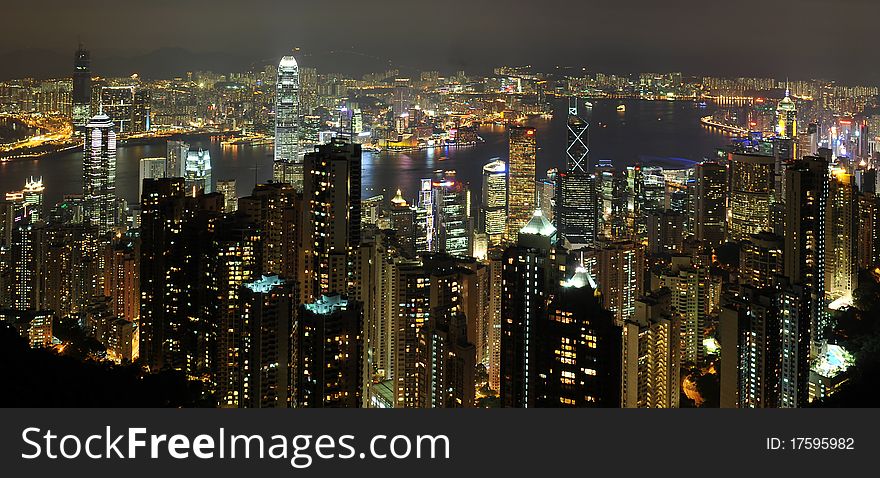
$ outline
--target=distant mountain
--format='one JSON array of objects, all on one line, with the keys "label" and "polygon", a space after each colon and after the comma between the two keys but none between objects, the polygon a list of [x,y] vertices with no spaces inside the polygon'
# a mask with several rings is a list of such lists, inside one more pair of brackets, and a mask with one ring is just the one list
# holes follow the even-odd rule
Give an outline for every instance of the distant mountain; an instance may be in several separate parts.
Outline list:
[{"label": "distant mountain", "polygon": [[[146,53],[126,55],[113,52],[92,51],[92,73],[99,76],[127,76],[136,73],[145,78],[169,78],[183,75],[188,71],[213,71],[218,73],[243,71],[254,66],[258,67],[276,62],[283,55],[255,57],[218,52],[193,52],[183,48],[162,48]],[[0,53],[0,81],[24,77],[45,78],[67,77],[72,74],[74,51],[64,52],[42,49],[31,49]],[[321,72],[356,75],[387,70],[390,66],[390,60],[352,51],[334,50],[333,51],[301,53],[296,55],[301,66],[315,67]],[[397,66],[401,71],[409,73],[410,68]]]}]

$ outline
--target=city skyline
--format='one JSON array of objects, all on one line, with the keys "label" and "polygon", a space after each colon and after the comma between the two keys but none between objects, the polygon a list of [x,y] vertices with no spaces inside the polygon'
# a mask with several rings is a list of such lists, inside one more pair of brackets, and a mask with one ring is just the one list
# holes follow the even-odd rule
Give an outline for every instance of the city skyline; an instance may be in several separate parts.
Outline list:
[{"label": "city skyline", "polygon": [[[192,389],[200,406],[263,407],[493,408],[498,407],[804,407],[847,396],[873,361],[846,322],[880,306],[869,294],[880,287],[880,236],[876,233],[880,160],[880,88],[765,77],[689,77],[680,72],[621,75],[599,73],[547,74],[532,66],[497,65],[485,76],[427,70],[408,77],[395,69],[353,78],[301,66],[295,56],[241,73],[188,72],[184,78],[156,80],[138,77],[104,78],[93,74],[90,51],[81,45],[69,64],[74,79],[0,82],[5,168],[27,163],[49,168],[69,151],[82,174],[82,195],[64,191],[60,202],[43,198],[56,184],[30,175],[22,190],[9,189],[0,203],[0,319],[33,347],[66,356],[68,347],[110,367],[132,367],[143,376],[173,374]],[[673,151],[708,134],[715,141],[695,159],[617,161],[590,153],[607,141],[647,149],[650,131],[662,131]],[[119,186],[121,148],[151,152],[137,158],[138,198],[128,201]],[[385,161],[392,171],[416,168],[417,172],[372,192],[362,184]],[[539,151],[550,136],[564,142],[550,168],[539,167]],[[501,145],[501,155],[479,156],[487,139]],[[629,124],[641,122],[646,136],[630,133]],[[234,175],[217,165],[239,163]]]}]

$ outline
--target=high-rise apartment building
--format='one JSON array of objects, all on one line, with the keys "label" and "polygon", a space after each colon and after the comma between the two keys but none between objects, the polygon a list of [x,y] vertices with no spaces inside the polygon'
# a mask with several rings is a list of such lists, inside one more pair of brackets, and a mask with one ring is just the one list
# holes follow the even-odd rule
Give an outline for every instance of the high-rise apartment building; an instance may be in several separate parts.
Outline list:
[{"label": "high-rise apartment building", "polygon": [[300,283],[308,303],[317,300],[323,295],[334,294],[347,294],[354,281],[354,265],[356,250],[360,246],[361,230],[361,146],[335,137],[332,142],[316,147],[314,151],[306,154],[304,164],[304,186],[303,203],[304,213],[302,242],[306,261],[300,268],[305,274]]},{"label": "high-rise apartment building", "polygon": [[625,408],[678,408],[680,393],[680,315],[672,310],[671,298],[672,294],[668,288],[661,288],[637,300],[635,313],[624,325],[623,329],[621,397],[621,406]]}]

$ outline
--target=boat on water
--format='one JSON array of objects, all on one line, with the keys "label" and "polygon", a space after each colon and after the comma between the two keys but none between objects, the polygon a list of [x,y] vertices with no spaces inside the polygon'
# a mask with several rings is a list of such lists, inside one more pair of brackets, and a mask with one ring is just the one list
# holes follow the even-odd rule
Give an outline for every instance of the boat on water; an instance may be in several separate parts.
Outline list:
[{"label": "boat on water", "polygon": [[589,109],[593,108],[593,104],[592,103],[588,101],[584,101],[584,103],[585,107]]},{"label": "boat on water", "polygon": [[626,106],[623,104],[621,104],[616,107],[617,112],[625,112],[626,110]]}]

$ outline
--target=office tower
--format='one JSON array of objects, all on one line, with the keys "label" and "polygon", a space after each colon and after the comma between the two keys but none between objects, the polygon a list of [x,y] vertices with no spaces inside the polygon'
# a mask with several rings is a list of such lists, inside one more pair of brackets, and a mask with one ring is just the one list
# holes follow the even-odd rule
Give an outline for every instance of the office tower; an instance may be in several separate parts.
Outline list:
[{"label": "office tower", "polygon": [[376,195],[371,197],[362,199],[361,207],[362,209],[361,215],[362,225],[378,228],[380,224],[380,218],[382,215],[382,204],[385,198],[381,195]]},{"label": "office tower", "polygon": [[852,293],[857,285],[856,243],[857,233],[857,217],[855,213],[856,197],[853,176],[840,169],[834,169],[830,177],[826,217],[826,226],[825,289],[826,297],[832,308],[837,308],[834,303],[839,299],[845,303],[852,303]]},{"label": "office tower", "polygon": [[671,291],[666,288],[661,288],[636,301],[636,310],[632,318],[626,321],[623,328],[621,402],[622,408],[678,408],[680,393],[680,316],[672,311],[671,302]]},{"label": "office tower", "polygon": [[240,213],[248,217],[250,221],[260,229],[262,238],[258,259],[260,273],[268,275],[273,274],[280,275],[285,278],[295,278],[299,268],[299,239],[300,223],[299,216],[302,211],[301,201],[290,184],[271,182],[256,185],[250,196],[241,198],[238,203]]},{"label": "office tower", "polygon": [[783,238],[768,231],[752,235],[748,240],[740,242],[740,251],[739,284],[753,287],[757,289],[774,288],[778,286],[779,277],[783,275],[783,250],[784,242]]},{"label": "office tower", "polygon": [[613,313],[617,323],[621,324],[635,312],[635,300],[643,295],[644,285],[645,257],[644,246],[630,241],[616,241],[614,242],[599,242],[595,247],[576,251],[575,255],[580,263],[596,281],[603,300],[603,307]]},{"label": "office tower", "polygon": [[469,257],[471,253],[471,245],[472,233],[470,213],[470,192],[466,184],[456,179],[454,171],[438,172],[432,183],[435,227],[437,244],[436,251],[460,257]]},{"label": "office tower", "polygon": [[724,243],[726,234],[727,214],[726,209],[727,171],[723,164],[704,162],[697,164],[695,172],[696,179],[695,210],[695,231],[696,239],[702,242],[709,247],[716,248]]},{"label": "office tower", "polygon": [[212,193],[214,190],[212,179],[212,168],[210,154],[209,150],[188,150],[186,157],[184,175],[187,195],[195,196],[199,194],[205,194]]},{"label": "office tower", "polygon": [[37,179],[30,177],[26,182],[22,194],[23,207],[31,217],[31,221],[36,222],[44,219],[44,213],[43,196],[45,189],[42,178]]},{"label": "office tower", "polygon": [[294,56],[284,56],[279,63],[276,86],[275,109],[275,180],[281,182],[290,182],[296,191],[303,191],[303,171],[301,151],[299,142],[300,138],[300,89],[299,68]]},{"label": "office tower", "polygon": [[488,236],[489,246],[497,246],[502,243],[507,219],[507,165],[503,160],[495,159],[484,166],[482,170],[482,193],[480,225],[480,230]]},{"label": "office tower", "polygon": [[671,209],[660,211],[652,211],[647,214],[647,224],[646,224],[648,244],[648,250],[650,254],[673,254],[682,252],[685,233],[684,228],[684,215]]},{"label": "office tower", "polygon": [[823,345],[829,318],[826,309],[826,260],[827,226],[826,219],[829,195],[828,163],[826,159],[818,157],[806,157],[793,163],[785,171],[786,190],[783,258],[784,262],[784,274],[793,285],[799,285],[805,288],[809,297],[810,337],[812,341],[811,356],[815,357]]},{"label": "office tower", "polygon": [[806,405],[808,399],[809,355],[809,333],[808,292],[801,287],[784,284],[780,291],[759,291],[746,285],[740,295],[729,298],[720,315],[719,335],[721,348],[721,408],[792,408]]},{"label": "office tower", "polygon": [[87,223],[96,228],[102,233],[108,232],[116,225],[116,155],[117,139],[113,124],[108,116],[104,114],[100,114],[93,117],[86,126],[86,135],[84,143],[83,164],[83,186],[84,218]]},{"label": "office tower", "polygon": [[217,191],[224,196],[224,203],[223,212],[228,213],[235,213],[238,209],[238,198],[236,190],[236,179],[217,179]]},{"label": "office tower", "polygon": [[415,249],[417,253],[431,252],[436,250],[437,245],[435,240],[436,228],[436,220],[434,214],[434,191],[431,179],[421,179],[417,205],[415,211]]},{"label": "office tower", "polygon": [[139,260],[140,238],[136,230],[130,230],[107,246],[105,250],[104,270],[103,295],[111,298],[111,310],[114,316],[123,318],[130,322],[135,323],[140,315],[140,275]]},{"label": "office tower", "polygon": [[599,193],[597,189],[597,179],[595,174],[576,171],[561,173],[557,176],[556,211],[555,217],[561,238],[575,245],[593,246],[597,239],[599,230]]},{"label": "office tower", "polygon": [[396,239],[400,247],[401,253],[410,258],[415,257],[416,247],[416,208],[408,204],[402,196],[400,189],[398,189],[395,196],[391,201],[391,227],[396,231]]},{"label": "office tower", "polygon": [[529,222],[536,207],[535,173],[536,167],[536,148],[535,129],[530,127],[509,127],[508,192],[508,215],[506,229],[506,241],[515,243],[518,232]]},{"label": "office tower", "polygon": [[553,179],[548,178],[542,179],[536,181],[536,200],[537,208],[541,209],[549,221],[554,222],[556,196],[556,184],[555,180],[557,176],[554,169],[547,172],[552,175]]},{"label": "office tower", "polygon": [[[361,406],[362,382],[362,309],[359,303],[335,294],[330,296],[324,295],[314,302],[302,305],[299,309],[293,332],[293,365],[292,376],[294,406],[300,408],[331,408],[342,407],[351,408]],[[306,159],[306,171],[308,171],[308,159]]]},{"label": "office tower", "polygon": [[736,242],[747,239],[753,234],[766,230],[772,230],[771,213],[771,207],[774,201],[775,167],[774,157],[757,154],[729,153],[730,175],[730,189],[729,204],[730,210],[728,228],[728,240]]},{"label": "office tower", "polygon": [[244,354],[244,349],[239,351],[239,360],[248,360],[252,365],[249,378],[251,399],[245,406],[264,408],[288,408],[292,406],[291,386],[292,354],[293,312],[297,309],[293,306],[294,296],[293,284],[274,275],[268,276],[264,275],[257,279],[244,283],[241,290],[239,308],[240,324],[250,324],[249,343],[243,345],[250,348],[250,354]]},{"label": "office tower", "polygon": [[163,157],[156,157],[154,158],[144,158],[140,159],[139,168],[139,197],[143,196],[143,185],[144,179],[157,179],[166,177],[166,167],[167,159]]},{"label": "office tower", "polygon": [[86,124],[92,116],[91,111],[91,98],[92,92],[90,66],[90,52],[80,44],[75,56],[74,65],[72,98],[73,102],[72,112],[74,129],[76,133],[81,134],[85,131]]},{"label": "office tower", "polygon": [[547,315],[540,318],[534,326],[536,343],[533,356],[526,359],[534,365],[537,381],[535,395],[535,405],[539,407],[620,407],[621,349],[621,329],[610,312],[603,309],[595,287],[595,283],[584,268],[577,268],[574,274],[555,290],[551,291]]},{"label": "office tower", "polygon": [[796,105],[790,97],[788,89],[786,89],[785,97],[779,102],[776,111],[776,134],[781,137],[786,138],[797,138],[798,131],[797,126],[797,114]]},{"label": "office tower", "polygon": [[590,173],[588,157],[589,149],[587,144],[588,138],[587,131],[589,123],[578,115],[578,101],[577,97],[570,97],[568,104],[567,129],[566,168],[566,172]]},{"label": "office tower", "polygon": [[682,363],[701,364],[707,355],[703,342],[708,328],[708,317],[719,307],[721,283],[720,279],[712,276],[708,266],[696,264],[688,257],[673,257],[672,266],[659,276],[659,286],[668,288],[671,292],[672,311],[681,317]]},{"label": "office tower", "polygon": [[190,145],[183,141],[170,140],[166,142],[166,170],[165,177],[171,178],[178,177],[185,177],[185,167],[188,154],[190,150]]},{"label": "office tower", "polygon": [[132,111],[131,132],[138,133],[146,132],[150,131],[152,127],[151,122],[151,95],[149,90],[141,89],[134,89]]},{"label": "office tower", "polygon": [[[205,254],[206,282],[198,292],[204,291],[206,298],[199,318],[209,326],[216,326],[216,357],[202,357],[206,364],[213,359],[217,389],[217,398],[219,407],[238,408],[250,406],[257,400],[256,380],[251,379],[258,373],[259,364],[252,358],[256,348],[263,345],[255,340],[254,328],[258,326],[252,320],[262,318],[241,307],[241,302],[248,289],[242,286],[258,278],[260,237],[258,228],[243,215],[227,215],[215,221],[215,232]],[[203,354],[210,341],[204,345],[196,343],[196,354]],[[222,206],[222,199],[218,197],[216,207],[218,211]]]},{"label": "office tower", "polygon": [[535,211],[529,222],[518,232],[516,245],[507,248],[504,252],[502,263],[502,282],[500,358],[500,398],[502,407],[528,408],[536,405],[539,376],[535,361],[541,320],[546,321],[548,311],[547,302],[556,291],[560,282],[564,277],[566,256],[555,248],[557,240],[555,227],[545,219],[539,211]]},{"label": "office tower", "polygon": [[[624,238],[631,237],[634,230],[632,222],[632,218],[629,213],[629,191],[628,187],[627,170],[612,172],[610,179],[610,184],[603,184],[604,193],[610,190],[610,214],[606,222],[609,227],[605,230],[611,238]],[[606,181],[607,177],[602,180]]]},{"label": "office tower", "polygon": [[863,193],[858,195],[858,220],[857,261],[859,269],[872,269],[880,260],[880,208],[877,197],[875,193]]},{"label": "office tower", "polygon": [[312,303],[323,295],[334,294],[346,294],[353,283],[353,265],[355,253],[360,244],[361,212],[361,145],[348,143],[341,139],[335,139],[330,143],[319,146],[305,156],[304,165],[304,196],[303,244],[305,256],[305,276],[300,283],[305,297]]},{"label": "office tower", "polygon": [[119,134],[128,134],[133,132],[132,120],[134,115],[134,87],[130,86],[103,86],[100,90],[100,107],[99,111],[110,118],[114,125],[114,130]]}]

